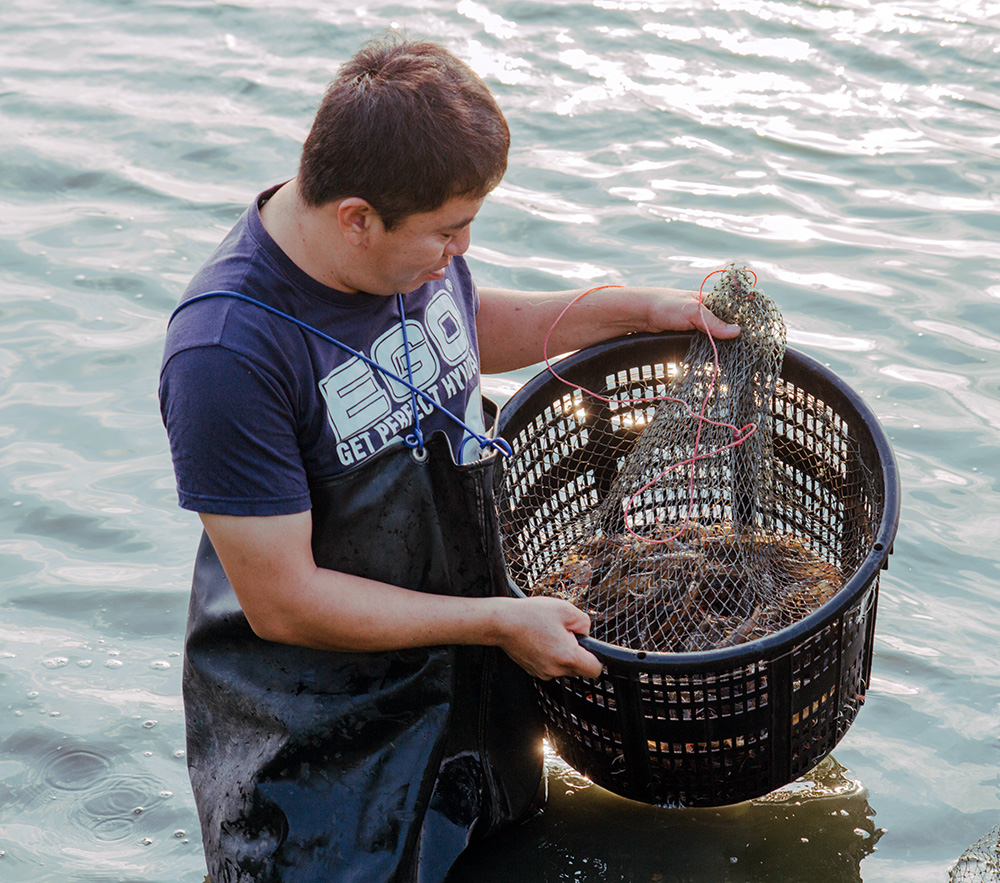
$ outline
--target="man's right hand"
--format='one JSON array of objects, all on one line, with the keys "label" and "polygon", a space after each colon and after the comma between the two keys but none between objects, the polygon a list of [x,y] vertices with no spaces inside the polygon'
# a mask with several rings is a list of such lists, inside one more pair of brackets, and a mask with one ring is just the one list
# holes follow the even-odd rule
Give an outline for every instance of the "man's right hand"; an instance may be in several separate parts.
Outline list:
[{"label": "man's right hand", "polygon": [[498,623],[500,633],[496,642],[510,657],[530,674],[544,680],[565,675],[599,677],[604,667],[596,656],[582,647],[577,640],[577,635],[587,635],[590,623],[588,615],[567,601],[548,597],[533,597],[525,599],[496,599],[502,602]]}]

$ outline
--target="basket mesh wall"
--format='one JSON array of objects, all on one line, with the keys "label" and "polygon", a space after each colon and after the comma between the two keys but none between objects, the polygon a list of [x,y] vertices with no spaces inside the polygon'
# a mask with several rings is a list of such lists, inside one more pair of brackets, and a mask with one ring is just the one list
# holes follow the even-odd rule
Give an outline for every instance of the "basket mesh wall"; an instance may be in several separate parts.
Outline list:
[{"label": "basket mesh wall", "polygon": [[[567,762],[599,784],[631,798],[666,806],[709,806],[735,802],[764,794],[807,772],[829,753],[856,717],[869,680],[878,583],[878,568],[860,584],[853,576],[869,554],[884,505],[881,463],[870,429],[838,389],[789,350],[774,396],[774,504],[768,515],[775,529],[799,538],[816,558],[837,567],[847,580],[838,594],[839,615],[811,617],[766,642],[754,640],[720,653],[661,653],[617,645],[605,660],[605,673],[598,679],[567,678],[537,683],[553,747]],[[612,351],[578,359],[560,374],[611,399],[609,404],[542,374],[502,411],[499,430],[515,449],[498,490],[501,529],[510,577],[522,594],[566,563],[568,554],[595,534],[601,504],[652,408],[614,403],[663,393],[688,348],[686,334],[623,339]],[[725,520],[733,515],[718,496],[703,488],[698,517]],[[662,516],[673,519],[687,500],[657,500]]]}]

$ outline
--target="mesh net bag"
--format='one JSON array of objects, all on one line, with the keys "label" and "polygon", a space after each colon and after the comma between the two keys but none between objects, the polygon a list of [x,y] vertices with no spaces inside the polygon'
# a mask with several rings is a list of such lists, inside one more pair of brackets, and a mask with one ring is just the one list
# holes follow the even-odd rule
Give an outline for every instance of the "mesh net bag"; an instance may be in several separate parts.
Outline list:
[{"label": "mesh net bag", "polygon": [[634,444],[618,458],[619,466],[606,495],[595,508],[581,512],[571,531],[580,539],[557,565],[532,584],[530,593],[563,596],[590,614],[592,637],[635,650],[678,652],[708,650],[743,643],[779,631],[830,600],[845,582],[838,567],[818,557],[806,543],[772,525],[775,488],[771,405],[785,350],[785,327],[779,311],[743,268],[729,266],[703,304],[718,317],[742,327],[739,337],[718,342],[704,334],[695,335],[676,375],[659,396],[638,401],[621,394],[609,407],[628,409],[630,421],[646,424]]}]

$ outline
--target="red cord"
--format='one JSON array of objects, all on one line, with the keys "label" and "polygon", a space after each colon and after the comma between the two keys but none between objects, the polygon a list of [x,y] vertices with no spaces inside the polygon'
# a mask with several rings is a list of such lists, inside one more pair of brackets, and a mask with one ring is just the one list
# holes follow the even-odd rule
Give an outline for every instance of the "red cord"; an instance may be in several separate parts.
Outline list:
[{"label": "red cord", "polygon": [[[547,369],[557,380],[598,400],[609,404],[613,401],[620,405],[633,405],[663,401],[670,401],[680,404],[698,423],[692,457],[670,465],[626,500],[623,509],[625,530],[636,538],[649,543],[669,543],[681,535],[689,525],[694,507],[694,463],[740,445],[757,430],[757,425],[752,422],[741,428],[728,423],[714,421],[704,416],[708,400],[718,381],[719,367],[718,351],[713,335],[708,335],[713,350],[713,373],[712,380],[697,414],[682,400],[667,395],[629,399],[614,400],[565,379],[554,370],[548,356],[548,346],[550,338],[556,326],[570,308],[595,291],[623,287],[618,285],[602,285],[586,290],[569,302],[552,323],[543,341],[543,356]],[[680,529],[670,537],[663,539],[654,539],[638,535],[629,525],[628,517],[630,507],[636,498],[663,478],[670,470],[689,465],[689,505]],[[707,453],[699,454],[702,426],[706,423],[733,430],[733,442]],[[726,271],[716,270],[706,276],[700,286],[697,300],[702,326],[708,328],[704,313],[703,294],[705,285],[711,277]],[[757,282],[756,274],[752,271],[755,287]]]}]

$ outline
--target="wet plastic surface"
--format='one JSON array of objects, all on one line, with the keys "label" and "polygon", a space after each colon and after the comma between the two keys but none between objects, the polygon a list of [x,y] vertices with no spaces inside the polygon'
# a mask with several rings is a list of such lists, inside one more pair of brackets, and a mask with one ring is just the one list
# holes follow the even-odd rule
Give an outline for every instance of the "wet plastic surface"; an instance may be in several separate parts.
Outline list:
[{"label": "wet plastic surface", "polygon": [[[189,764],[213,883],[322,880],[441,881],[468,843],[529,812],[542,774],[541,727],[529,677],[499,650],[479,647],[436,647],[377,653],[330,653],[264,642],[252,633],[208,539],[203,538],[196,566],[186,650],[184,684]],[[433,436],[422,460],[403,447],[388,450],[373,464],[313,491],[314,551],[317,564],[418,590],[452,595],[485,596],[506,591],[492,492],[496,456],[456,468],[444,435]]]}]

